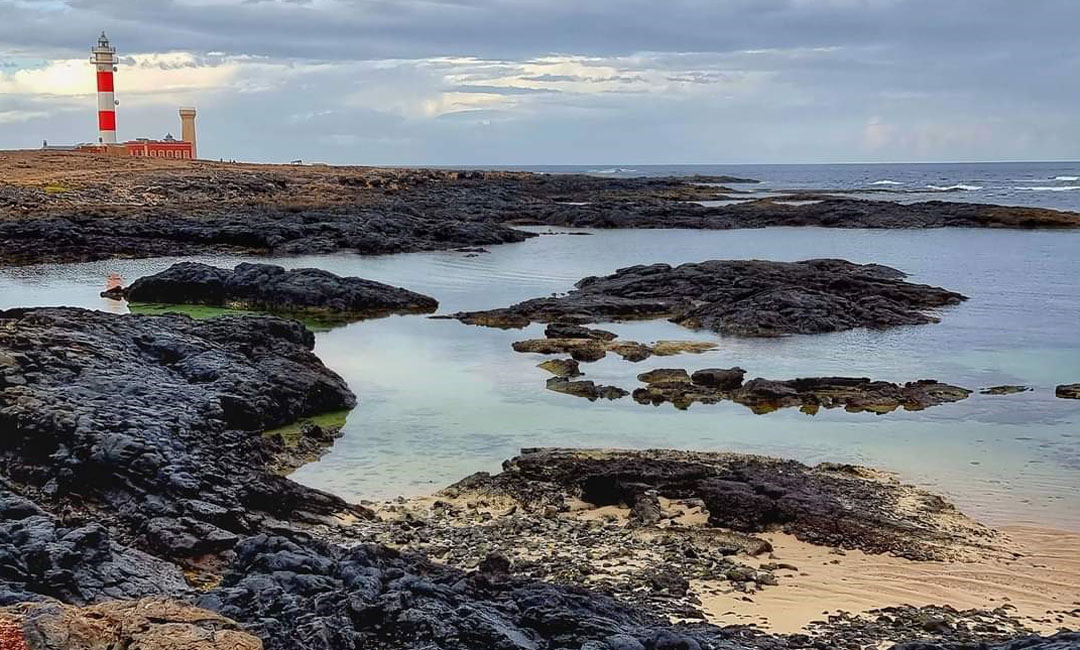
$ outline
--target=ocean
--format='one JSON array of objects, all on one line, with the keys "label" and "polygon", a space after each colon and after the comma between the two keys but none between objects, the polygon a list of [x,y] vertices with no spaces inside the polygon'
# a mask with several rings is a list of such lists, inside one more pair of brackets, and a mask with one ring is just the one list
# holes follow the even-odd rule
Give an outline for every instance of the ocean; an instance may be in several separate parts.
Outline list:
[{"label": "ocean", "polygon": [[863,197],[908,202],[931,200],[944,200],[1053,208],[1063,210],[1080,211],[1080,162],[1004,162],[1000,163],[903,163],[855,164],[684,165],[612,165],[496,167],[550,173],[584,173],[610,177],[724,175],[755,179],[762,182],[754,185],[730,185],[734,189],[756,193],[768,193],[779,189],[800,190],[837,190]]}]

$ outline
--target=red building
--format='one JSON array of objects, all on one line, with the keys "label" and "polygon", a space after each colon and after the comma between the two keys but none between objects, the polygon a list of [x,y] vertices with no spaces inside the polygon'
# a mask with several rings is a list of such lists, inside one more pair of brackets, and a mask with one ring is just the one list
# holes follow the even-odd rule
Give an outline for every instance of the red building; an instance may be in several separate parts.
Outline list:
[{"label": "red building", "polygon": [[176,140],[168,134],[163,140],[140,139],[112,145],[98,144],[82,145],[78,147],[79,151],[94,153],[102,153],[114,155],[124,155],[138,157],[147,157],[177,159],[194,159],[194,143]]},{"label": "red building", "polygon": [[176,140],[168,134],[164,140],[137,139],[133,141],[122,143],[130,156],[186,159],[191,159],[195,156],[193,143]]}]

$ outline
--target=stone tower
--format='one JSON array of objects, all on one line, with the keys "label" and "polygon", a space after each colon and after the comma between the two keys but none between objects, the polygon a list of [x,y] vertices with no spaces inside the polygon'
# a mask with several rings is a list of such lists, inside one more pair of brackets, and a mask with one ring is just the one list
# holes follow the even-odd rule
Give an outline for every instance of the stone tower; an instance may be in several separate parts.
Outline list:
[{"label": "stone tower", "polygon": [[192,147],[191,158],[198,158],[197,152],[195,119],[197,110],[193,107],[183,107],[179,109],[182,126],[181,140],[190,143]]}]

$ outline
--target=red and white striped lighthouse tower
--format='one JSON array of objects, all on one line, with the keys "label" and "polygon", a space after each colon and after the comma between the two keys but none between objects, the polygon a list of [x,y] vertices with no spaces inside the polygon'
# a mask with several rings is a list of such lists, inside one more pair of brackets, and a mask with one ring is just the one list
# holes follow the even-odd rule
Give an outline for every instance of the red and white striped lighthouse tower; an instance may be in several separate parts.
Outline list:
[{"label": "red and white striped lighthouse tower", "polygon": [[116,130],[116,101],[114,95],[114,75],[117,61],[115,48],[111,44],[103,31],[96,46],[92,50],[91,62],[96,66],[98,108],[99,142],[108,145],[117,143]]}]

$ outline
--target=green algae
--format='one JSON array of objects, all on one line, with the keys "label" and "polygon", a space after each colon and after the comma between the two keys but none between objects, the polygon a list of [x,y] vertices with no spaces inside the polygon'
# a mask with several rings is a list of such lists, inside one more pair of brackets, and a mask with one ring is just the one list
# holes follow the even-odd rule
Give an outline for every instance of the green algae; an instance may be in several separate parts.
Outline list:
[{"label": "green algae", "polygon": [[313,331],[329,331],[335,327],[347,324],[347,321],[316,317],[311,317],[297,314],[234,308],[212,305],[190,304],[143,303],[133,302],[128,304],[131,314],[148,315],[182,314],[198,320],[230,315],[250,316],[265,315],[275,315],[298,320]]},{"label": "green algae", "polygon": [[333,411],[313,416],[302,418],[290,424],[267,430],[261,434],[266,437],[280,436],[287,446],[295,448],[300,442],[304,425],[310,423],[317,425],[326,430],[337,431],[344,427],[349,413],[351,413],[350,409]]}]

